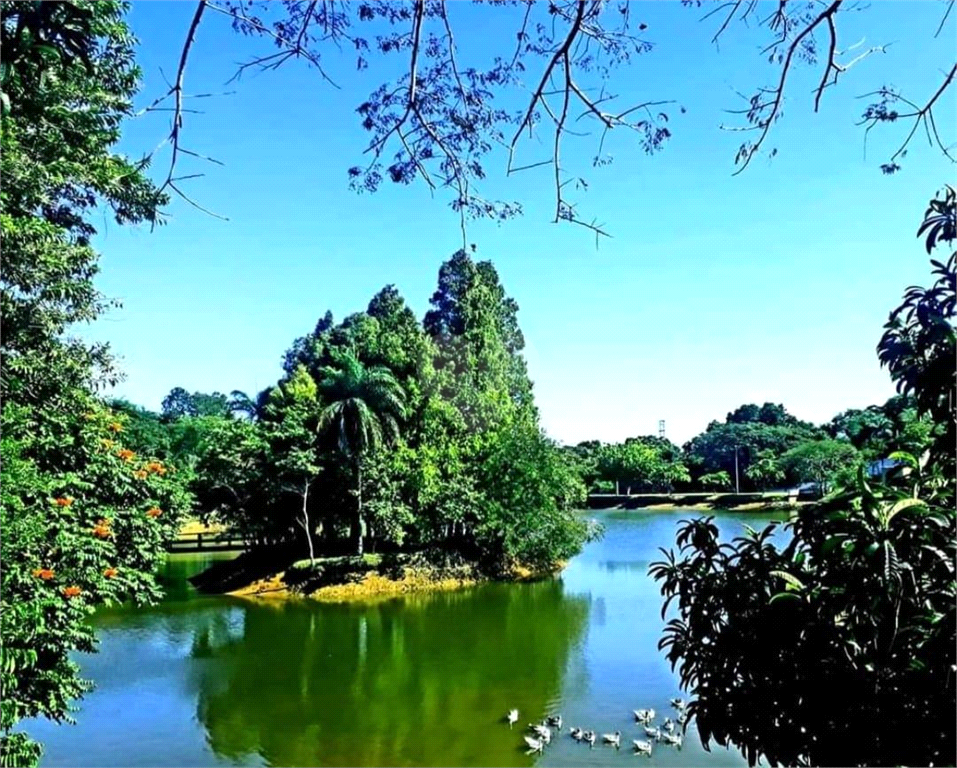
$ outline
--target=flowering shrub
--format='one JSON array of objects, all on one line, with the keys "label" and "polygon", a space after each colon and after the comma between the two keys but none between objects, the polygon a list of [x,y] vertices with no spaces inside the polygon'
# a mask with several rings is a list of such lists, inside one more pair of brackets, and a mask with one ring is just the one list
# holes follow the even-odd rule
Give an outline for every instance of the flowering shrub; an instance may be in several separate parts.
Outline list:
[{"label": "flowering shrub", "polygon": [[[116,450],[103,436],[120,432],[110,411],[87,401],[83,406],[95,414],[67,425],[49,422],[11,404],[4,407],[0,459],[3,465],[2,504],[2,612],[0,618],[2,637],[2,719],[5,752],[31,756],[34,745],[9,729],[24,717],[45,716],[57,721],[66,720],[69,701],[88,689],[88,683],[78,678],[70,651],[94,651],[95,637],[86,619],[95,606],[129,600],[146,604],[160,595],[152,574],[164,551],[164,542],[175,535],[183,514],[190,508],[190,495],[168,474],[154,470],[158,462],[145,463],[141,479],[130,476],[131,450]],[[56,472],[56,464],[70,469]]]}]

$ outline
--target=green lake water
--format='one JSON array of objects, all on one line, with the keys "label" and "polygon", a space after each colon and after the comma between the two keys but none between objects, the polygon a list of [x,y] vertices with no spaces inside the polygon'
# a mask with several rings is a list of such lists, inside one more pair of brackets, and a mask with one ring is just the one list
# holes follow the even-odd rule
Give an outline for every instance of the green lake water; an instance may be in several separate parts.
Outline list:
[{"label": "green lake water", "polygon": [[[166,600],[155,608],[105,608],[94,616],[101,653],[79,658],[83,674],[97,686],[80,704],[74,726],[32,721],[26,729],[45,744],[44,766],[201,766],[212,765],[369,766],[628,765],[695,766],[746,765],[739,753],[716,746],[705,752],[691,725],[682,750],[659,743],[650,759],[633,755],[630,740],[643,737],[631,714],[634,708],[655,707],[659,719],[670,713],[668,699],[680,694],[674,674],[656,646],[662,630],[660,593],[646,572],[661,546],[672,547],[677,521],[695,512],[593,512],[606,527],[604,538],[587,546],[557,579],[531,584],[491,584],[456,592],[415,595],[367,606],[254,601],[196,595],[185,578],[205,567],[216,555],[172,556],[165,568]],[[526,756],[522,739],[525,726],[551,713],[563,714],[566,732],[555,737],[543,755]],[[569,725],[622,734],[623,749],[578,744],[566,734]],[[756,527],[770,519],[761,515],[720,513],[718,521],[724,535],[738,535],[745,522]],[[520,723],[511,731],[502,718],[513,707],[520,709]]]}]

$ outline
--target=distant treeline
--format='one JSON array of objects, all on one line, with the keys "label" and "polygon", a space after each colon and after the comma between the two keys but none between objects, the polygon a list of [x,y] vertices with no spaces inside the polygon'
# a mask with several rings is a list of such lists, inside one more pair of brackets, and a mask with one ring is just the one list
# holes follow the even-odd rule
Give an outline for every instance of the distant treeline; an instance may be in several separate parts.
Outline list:
[{"label": "distant treeline", "polygon": [[927,417],[919,418],[913,398],[900,395],[890,398],[885,404],[843,411],[827,423],[819,426],[795,418],[781,404],[745,404],[728,414],[723,422],[715,421],[681,448],[663,437],[641,436],[610,444],[590,440],[566,449],[576,460],[577,470],[591,493],[626,493],[725,490],[758,491],[805,483],[817,483],[822,491],[854,474],[862,464],[872,473],[880,473],[888,464],[879,462],[900,451],[919,456],[933,443],[933,425]]},{"label": "distant treeline", "polygon": [[[928,417],[919,418],[913,398],[897,394],[881,405],[845,410],[822,426],[799,420],[779,404],[746,404],[727,414],[725,421],[712,421],[704,431],[680,447],[662,436],[636,436],[619,443],[588,441],[562,448],[565,464],[589,493],[651,493],[685,491],[731,491],[752,492],[816,482],[822,491],[852,476],[862,464],[870,474],[879,474],[894,464],[890,456],[901,451],[920,456],[934,440],[934,428]],[[122,400],[113,400],[113,408],[127,416],[127,439],[144,451],[200,471],[192,482],[209,509],[220,508],[213,494],[202,490],[209,479],[210,452],[219,450],[209,439],[225,428],[230,434],[253,429],[252,424],[266,419],[273,388],[267,388],[253,400],[243,393],[191,393],[175,387],[164,400],[159,414]],[[287,356],[286,371],[291,371],[306,342],[300,338]],[[356,326],[358,315],[339,326],[340,341],[349,337],[346,328]],[[328,314],[319,324],[320,335],[334,329]]]}]

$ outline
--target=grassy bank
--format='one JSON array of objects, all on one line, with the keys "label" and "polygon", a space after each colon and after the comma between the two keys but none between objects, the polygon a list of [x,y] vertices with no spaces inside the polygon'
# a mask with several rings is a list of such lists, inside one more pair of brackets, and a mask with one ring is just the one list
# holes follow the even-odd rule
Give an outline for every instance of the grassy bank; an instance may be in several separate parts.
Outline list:
[{"label": "grassy bank", "polygon": [[216,564],[192,580],[199,591],[237,596],[274,599],[307,598],[325,602],[342,602],[392,598],[413,592],[455,590],[495,579],[513,581],[532,580],[548,576],[560,570],[565,564],[560,563],[550,570],[539,571],[517,566],[504,573],[493,576],[482,571],[477,565],[454,553],[430,551],[413,553],[376,554],[296,560],[278,568],[276,556],[248,552],[230,561]]}]

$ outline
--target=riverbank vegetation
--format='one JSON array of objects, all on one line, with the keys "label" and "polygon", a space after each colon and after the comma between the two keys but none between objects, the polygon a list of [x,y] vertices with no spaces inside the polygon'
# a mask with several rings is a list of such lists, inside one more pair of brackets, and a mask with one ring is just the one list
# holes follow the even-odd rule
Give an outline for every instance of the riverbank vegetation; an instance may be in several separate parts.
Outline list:
[{"label": "riverbank vegetation", "polygon": [[[147,176],[152,155],[133,162],[115,149],[140,81],[134,46],[121,2],[29,3],[2,3],[2,317],[2,484],[0,624],[0,764],[35,765],[41,749],[16,727],[26,717],[68,721],[71,702],[88,689],[69,654],[96,648],[88,617],[99,604],[157,599],[154,569],[186,514],[242,531],[254,549],[313,576],[335,557],[459,556],[483,574],[509,574],[519,567],[546,568],[575,554],[594,531],[575,511],[589,489],[769,488],[785,482],[815,482],[825,489],[844,488],[794,523],[792,545],[777,551],[762,533],[738,542],[734,554],[717,547],[707,521],[688,525],[679,542],[685,553],[655,571],[682,616],[666,636],[669,653],[696,697],[690,706],[701,734],[783,762],[952,763],[954,686],[954,330],[954,257],[934,263],[936,286],[912,289],[889,322],[879,352],[901,393],[884,405],[839,414],[827,425],[806,425],[775,404],[742,406],[681,448],[655,437],[561,449],[541,431],[516,311],[492,264],[460,251],[442,265],[430,310],[420,322],[392,285],[375,294],[366,308],[336,323],[329,313],[289,348],[280,380],[259,394],[171,391],[160,414],[102,396],[120,376],[105,346],[75,339],[72,332],[111,306],[96,288],[95,222],[106,212],[119,224],[158,224],[170,193],[199,208],[180,185],[203,174],[175,166],[203,155],[182,145],[185,66],[207,3],[197,3],[173,87],[143,112],[171,111],[170,159],[156,185]],[[299,4],[271,4],[262,23],[235,2],[220,9],[242,34],[266,37],[281,50],[252,65],[302,58],[317,66],[320,47],[348,33],[363,71],[377,54],[410,54],[411,68],[397,85],[380,87],[359,108],[374,161],[346,170],[354,188],[373,192],[384,178],[403,185],[416,179],[452,192],[451,206],[462,219],[515,217],[521,205],[477,196],[488,153],[515,129],[512,150],[562,93],[605,126],[632,130],[650,155],[671,136],[666,112],[627,122],[638,107],[604,114],[574,79],[588,71],[604,75],[583,37],[617,65],[651,49],[629,33],[629,7],[576,1],[530,7],[491,70],[458,69],[445,3],[360,4],[320,14]],[[779,112],[793,62],[814,63],[813,32],[828,29],[834,43],[841,1],[810,17],[781,3],[765,30],[787,30],[775,99],[755,98],[745,120],[760,136],[737,153],[742,170],[759,151]],[[922,121],[937,135],[932,108],[956,76],[953,68],[911,115],[898,112],[914,102],[883,88],[862,117],[868,128],[906,124],[903,145],[880,169],[893,174]],[[559,156],[568,109],[554,127],[555,220],[605,232],[578,214]],[[929,249],[955,240],[953,193],[933,203],[921,230]],[[494,92],[520,83],[526,66],[540,78],[542,61],[547,68],[525,111],[502,108]],[[555,673],[559,653],[527,653],[523,637],[518,670],[537,664]],[[733,22],[746,23],[754,4],[736,2],[715,39]],[[832,44],[818,98],[842,71]],[[483,641],[510,624],[497,615],[472,639]],[[532,643],[539,651],[561,634],[550,629]],[[574,616],[574,637],[587,617],[583,606]],[[552,74],[560,79],[555,92],[542,90]],[[838,680],[842,695],[820,700]],[[367,23],[368,37],[344,31]],[[600,149],[594,167],[612,162]]]},{"label": "riverbank vegetation", "polygon": [[[123,421],[105,406],[97,391],[116,380],[116,370],[104,346],[81,343],[67,334],[75,323],[93,320],[108,304],[93,285],[98,253],[91,247],[92,219],[110,211],[120,223],[153,222],[164,199],[136,165],[112,151],[122,119],[129,114],[138,76],[132,38],[122,21],[123,7],[111,1],[97,4],[95,13],[57,2],[21,8],[20,28],[15,27],[17,6],[3,3],[2,206],[3,272],[0,398],[2,402],[2,482],[0,635],[3,644],[0,671],[0,759],[3,765],[31,765],[39,759],[39,746],[13,727],[23,718],[40,716],[68,722],[70,702],[90,687],[78,675],[69,652],[94,650],[95,638],[86,618],[97,604],[130,600],[146,603],[161,594],[152,573],[163,555],[163,546],[191,505],[179,468],[135,451],[127,441]],[[21,33],[38,26],[61,31],[55,42]]]},{"label": "riverbank vegetation", "polygon": [[781,404],[746,404],[727,414],[725,421],[715,421],[681,448],[661,436],[640,436],[612,444],[589,441],[566,447],[590,493],[611,494],[705,492],[752,492],[786,488],[812,482],[819,493],[825,493],[835,484],[851,479],[862,466],[870,476],[880,476],[896,463],[887,457],[901,451],[919,456],[928,451],[943,428],[919,410],[915,395],[898,393],[883,404],[843,411],[825,424],[816,425],[796,418]]},{"label": "riverbank vegetation", "polygon": [[[882,477],[869,477],[862,466],[818,505],[797,511],[786,546],[775,545],[776,523],[721,545],[712,518],[685,521],[677,537],[677,548],[651,567],[667,602],[677,609],[660,643],[693,698],[690,707],[702,739],[739,747],[752,766],[760,759],[784,765],[944,765],[955,761],[954,703],[957,696],[957,527],[955,523],[955,305],[957,301],[957,252],[931,261],[935,282],[930,288],[912,287],[890,316],[877,351],[902,395],[910,398],[919,420],[904,419],[896,437],[890,409],[847,412],[834,421],[835,433],[855,436],[864,451],[890,438],[897,467]],[[920,230],[929,253],[952,249],[957,238],[957,195],[951,187],[931,202]],[[790,448],[784,458],[823,475],[838,457],[836,440]],[[900,739],[898,734],[921,733],[920,740]]]}]

